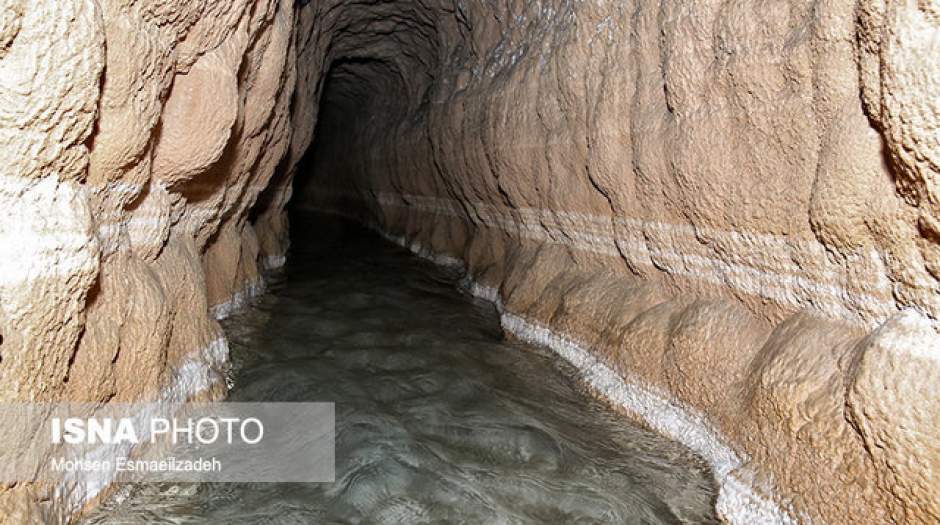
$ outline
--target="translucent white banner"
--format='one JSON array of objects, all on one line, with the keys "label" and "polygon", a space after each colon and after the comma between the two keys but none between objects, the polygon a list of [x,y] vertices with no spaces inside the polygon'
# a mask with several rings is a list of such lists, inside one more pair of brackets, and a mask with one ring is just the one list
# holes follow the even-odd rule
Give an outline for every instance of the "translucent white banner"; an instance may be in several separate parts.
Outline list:
[{"label": "translucent white banner", "polygon": [[104,486],[112,482],[329,482],[334,480],[334,450],[335,428],[333,403],[222,403],[145,404],[0,404],[0,482],[22,482],[81,483]]}]

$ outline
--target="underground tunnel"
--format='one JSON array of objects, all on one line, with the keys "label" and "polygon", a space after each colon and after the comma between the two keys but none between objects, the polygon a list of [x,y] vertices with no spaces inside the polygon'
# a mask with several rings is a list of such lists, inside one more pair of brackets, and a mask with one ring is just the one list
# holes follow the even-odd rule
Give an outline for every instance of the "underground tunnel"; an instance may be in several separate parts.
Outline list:
[{"label": "underground tunnel", "polygon": [[[0,523],[935,523],[940,521],[940,138],[940,9],[932,2],[857,0],[738,2],[516,0],[0,0],[0,330]],[[157,425],[193,421],[203,425],[240,421],[240,444]]]}]

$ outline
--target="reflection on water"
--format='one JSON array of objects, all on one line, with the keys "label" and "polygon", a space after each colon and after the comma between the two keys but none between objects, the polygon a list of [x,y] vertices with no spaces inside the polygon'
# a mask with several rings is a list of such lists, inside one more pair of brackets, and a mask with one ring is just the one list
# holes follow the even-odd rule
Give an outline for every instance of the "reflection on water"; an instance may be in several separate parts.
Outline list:
[{"label": "reflection on water", "polygon": [[304,239],[294,239],[295,249],[283,274],[272,278],[270,293],[252,307],[224,322],[234,361],[232,400],[246,401],[335,401],[337,422],[336,483],[315,484],[154,484],[125,487],[85,522],[89,523],[213,523],[268,524],[323,523],[713,523],[715,488],[708,470],[684,448],[635,426],[585,393],[569,371],[544,351],[502,339],[494,309],[456,291],[457,276],[433,266],[349,224],[322,221],[294,225],[307,233]]}]

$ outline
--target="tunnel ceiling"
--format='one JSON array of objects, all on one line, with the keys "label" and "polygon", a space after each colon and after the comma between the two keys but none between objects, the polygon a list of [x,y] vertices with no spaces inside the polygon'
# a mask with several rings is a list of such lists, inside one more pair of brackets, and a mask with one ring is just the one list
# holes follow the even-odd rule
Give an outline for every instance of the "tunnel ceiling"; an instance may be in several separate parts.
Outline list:
[{"label": "tunnel ceiling", "polygon": [[438,2],[392,1],[388,2],[339,2],[317,14],[318,22],[310,31],[317,38],[326,40],[323,74],[335,76],[336,90],[366,100],[384,97],[382,105],[415,111],[420,104],[427,102],[443,69],[461,62],[465,46],[454,46],[445,35],[463,33],[458,29],[460,18],[454,16],[454,4],[446,1]]}]

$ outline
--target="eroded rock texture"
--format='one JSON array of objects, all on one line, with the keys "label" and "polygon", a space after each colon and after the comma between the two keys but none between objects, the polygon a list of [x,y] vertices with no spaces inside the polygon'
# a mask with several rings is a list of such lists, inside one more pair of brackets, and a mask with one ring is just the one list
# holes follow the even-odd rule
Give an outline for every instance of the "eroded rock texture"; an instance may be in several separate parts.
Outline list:
[{"label": "eroded rock texture", "polygon": [[[0,401],[180,399],[219,389],[227,351],[216,318],[261,289],[260,269],[282,265],[287,249],[287,204],[296,185],[302,205],[357,216],[414,248],[466,264],[472,291],[499,302],[507,331],[554,348],[591,372],[594,386],[656,429],[674,434],[711,461],[723,489],[718,511],[729,521],[932,522],[940,521],[940,334],[940,12],[933,2],[866,0],[747,2],[511,0],[346,1],[238,0],[0,0],[0,204],[8,215],[0,224]],[[23,521],[23,509],[53,487],[19,487],[0,494],[7,519]]]},{"label": "eroded rock texture", "polygon": [[[940,447],[940,361],[937,209],[940,106],[940,17],[930,2],[474,2],[405,4],[392,24],[385,5],[368,7],[374,22],[353,24],[331,38],[336,50],[352,39],[360,45],[331,59],[310,173],[300,199],[313,207],[355,214],[416,249],[465,262],[478,294],[502,301],[506,330],[579,358],[578,349],[588,349],[624,378],[627,410],[663,431],[680,427],[642,397],[676,401],[687,413],[708,418],[688,425],[713,430],[735,455],[705,437],[690,444],[710,459],[723,484],[719,510],[732,522],[793,519],[835,523],[936,522],[940,517],[937,473]],[[392,43],[410,51],[404,57],[387,53]]]},{"label": "eroded rock texture", "polygon": [[[262,252],[257,230],[249,213],[289,150],[292,133],[289,105],[295,88],[294,5],[289,0],[183,1],[65,0],[5,1],[0,3],[0,200],[7,216],[0,224],[0,335],[0,401],[83,401],[180,400],[224,387],[220,374],[228,353],[223,336],[211,313],[225,313],[227,302],[257,289]],[[10,522],[24,522],[38,515],[17,501],[45,499],[41,492],[55,487],[19,487],[4,494],[3,516]],[[79,506],[94,493],[65,503]]]}]

